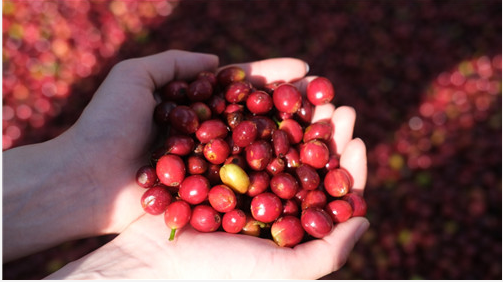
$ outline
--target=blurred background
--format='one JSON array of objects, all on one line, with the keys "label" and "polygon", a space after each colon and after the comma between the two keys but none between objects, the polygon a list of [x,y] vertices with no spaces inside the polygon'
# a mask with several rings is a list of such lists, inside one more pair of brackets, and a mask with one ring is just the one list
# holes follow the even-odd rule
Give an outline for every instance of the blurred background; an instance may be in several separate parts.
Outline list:
[{"label": "blurred background", "polygon": [[[358,243],[344,267],[323,278],[332,279],[502,279],[501,108],[502,61],[501,28],[502,2],[494,0],[440,1],[153,1],[13,1],[3,0],[3,105],[3,150],[53,138],[74,123],[111,67],[120,60],[146,55],[169,49],[177,49],[213,53],[219,56],[221,65],[282,56],[298,57],[309,63],[311,75],[325,76],[334,83],[337,105],[350,105],[358,111],[355,134],[367,143],[369,174],[365,197],[368,202],[369,230]],[[3,264],[3,279],[39,279],[93,250],[112,239],[111,235],[73,241],[13,262]]]}]

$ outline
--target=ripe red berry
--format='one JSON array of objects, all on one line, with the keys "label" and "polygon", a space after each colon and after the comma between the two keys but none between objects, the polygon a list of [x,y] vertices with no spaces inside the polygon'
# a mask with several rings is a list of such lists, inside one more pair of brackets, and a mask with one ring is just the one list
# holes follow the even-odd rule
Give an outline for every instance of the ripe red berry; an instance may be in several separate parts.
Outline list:
[{"label": "ripe red berry", "polygon": [[301,94],[297,88],[291,84],[286,83],[279,86],[274,90],[273,95],[273,102],[276,109],[282,112],[289,113],[294,113],[298,111],[302,104],[302,98]]},{"label": "ripe red berry", "polygon": [[348,201],[337,199],[329,203],[328,204],[325,209],[328,212],[332,219],[334,223],[339,223],[343,222],[347,220],[352,216],[353,210],[352,206],[350,205]]},{"label": "ripe red berry", "polygon": [[320,208],[315,207],[311,207],[303,210],[301,217],[301,223],[305,231],[312,236],[316,238],[322,238],[330,233],[333,228],[333,223],[332,219],[327,212]]},{"label": "ripe red berry", "polygon": [[324,168],[329,159],[329,150],[325,143],[318,140],[312,140],[308,142],[301,144],[299,153],[301,162],[309,165],[316,169]]},{"label": "ripe red berry", "polygon": [[141,198],[141,204],[144,211],[148,213],[153,215],[157,215],[163,213],[168,205],[169,205],[172,199],[171,195],[165,187],[161,185],[157,185],[144,192]]},{"label": "ripe red berry", "polygon": [[198,204],[204,201],[208,198],[208,193],[210,189],[210,185],[209,180],[205,177],[201,175],[192,175],[187,177],[181,182],[178,193],[180,198],[188,203],[193,205]]},{"label": "ripe red berry", "polygon": [[304,236],[304,230],[300,221],[299,218],[292,216],[285,216],[280,218],[273,223],[271,227],[271,234],[273,239],[279,246],[284,247],[293,247],[301,242]]},{"label": "ripe red berry", "polygon": [[188,203],[182,200],[177,200],[168,205],[165,211],[164,216],[164,220],[167,227],[171,229],[171,234],[169,240],[173,240],[175,235],[176,230],[182,228],[189,223],[191,216],[191,209]]},{"label": "ripe red berry", "polygon": [[317,171],[311,166],[307,164],[302,164],[296,168],[295,172],[302,188],[308,190],[313,190],[319,187],[320,181],[320,177]]},{"label": "ripe red berry", "polygon": [[190,154],[194,149],[195,148],[195,144],[194,140],[190,137],[186,135],[173,135],[168,137],[165,144],[166,152],[167,153],[183,156]]},{"label": "ripe red berry", "polygon": [[267,223],[272,222],[278,218],[281,214],[283,209],[281,201],[279,197],[272,193],[266,192],[258,195],[253,198],[251,202],[251,207],[250,205],[252,215],[255,219],[261,222]]},{"label": "ripe red berry", "polygon": [[222,220],[222,227],[226,232],[231,233],[237,233],[241,232],[246,223],[246,215],[242,210],[238,209],[234,209],[234,210],[228,212],[223,215]]},{"label": "ripe red berry", "polygon": [[219,119],[213,119],[202,122],[200,126],[195,133],[198,140],[203,144],[209,143],[212,139],[218,138],[225,139],[228,133],[227,126]]},{"label": "ripe red berry", "polygon": [[273,101],[271,96],[264,91],[255,91],[251,93],[248,97],[246,101],[246,106],[249,111],[255,114],[260,115],[266,114],[272,110],[273,106]]},{"label": "ripe red berry", "polygon": [[198,79],[189,84],[189,87],[187,92],[187,96],[191,102],[200,102],[208,100],[212,95],[213,91],[213,87],[210,82],[206,79]]},{"label": "ripe red berry", "polygon": [[193,208],[192,213],[190,220],[190,223],[193,228],[201,232],[214,232],[220,227],[221,223],[221,217],[219,213],[215,209],[210,206],[206,205],[198,205]]},{"label": "ripe red berry", "polygon": [[329,171],[325,176],[324,181],[324,186],[327,193],[334,197],[341,197],[348,193],[350,188],[351,183],[350,178],[347,172],[343,169],[334,169]]},{"label": "ripe red berry", "polygon": [[324,141],[328,141],[332,138],[333,132],[333,127],[330,121],[318,121],[318,122],[311,124],[307,127],[306,128],[303,137],[303,142],[307,142],[311,140],[318,139]]},{"label": "ripe red berry", "polygon": [[246,75],[245,71],[241,68],[237,66],[230,66],[221,70],[217,75],[217,80],[220,85],[225,87],[231,83],[236,81],[240,81],[244,80]]},{"label": "ripe red berry", "polygon": [[220,138],[216,138],[211,140],[204,146],[204,148],[203,152],[205,157],[210,163],[215,164],[221,164],[225,162],[230,153],[230,148],[227,142]]},{"label": "ripe red berry", "polygon": [[168,154],[161,157],[158,161],[156,165],[156,173],[158,178],[161,183],[167,186],[178,186],[182,182],[185,177],[186,170],[185,165],[183,161],[178,155]]},{"label": "ripe red berry", "polygon": [[289,199],[293,198],[299,189],[299,185],[297,181],[293,176],[288,173],[281,172],[275,175],[271,178],[270,185],[271,191],[279,197],[283,199]]},{"label": "ripe red berry", "polygon": [[326,78],[322,77],[318,77],[313,80],[307,85],[307,97],[312,104],[317,106],[318,105],[322,105],[331,102],[334,97],[334,89],[332,83]]},{"label": "ripe red berry", "polygon": [[157,181],[158,180],[155,168],[149,165],[146,165],[141,167],[137,170],[136,177],[136,183],[141,187],[145,188],[149,188],[153,186]]},{"label": "ripe red berry", "polygon": [[225,185],[216,185],[210,189],[208,195],[208,199],[210,204],[216,211],[224,213],[232,210],[236,207],[237,203],[237,199],[235,194],[232,189]]},{"label": "ripe red berry", "polygon": [[168,101],[172,101],[176,103],[182,103],[186,102],[187,99],[188,83],[184,81],[178,80],[173,80],[168,83],[165,88],[165,91],[161,93],[161,95],[162,99]]},{"label": "ripe red berry", "polygon": [[171,110],[169,114],[169,119],[171,127],[178,131],[186,134],[190,134],[194,133],[198,129],[200,124],[197,115],[194,110],[187,106],[179,105]]},{"label": "ripe red berry", "polygon": [[366,202],[363,197],[353,192],[351,192],[342,197],[342,200],[344,200],[348,202],[351,206],[353,208],[353,212],[352,216],[356,217],[359,216],[365,216],[367,211],[367,206]]},{"label": "ripe red berry", "polygon": [[240,147],[245,147],[251,144],[257,137],[258,132],[257,130],[257,126],[254,122],[247,120],[240,122],[233,130],[232,134],[232,138],[234,142],[234,144]]},{"label": "ripe red berry", "polygon": [[246,159],[248,164],[251,169],[258,171],[264,170],[272,159],[272,148],[268,141],[262,140],[257,140],[252,143],[245,148]]}]

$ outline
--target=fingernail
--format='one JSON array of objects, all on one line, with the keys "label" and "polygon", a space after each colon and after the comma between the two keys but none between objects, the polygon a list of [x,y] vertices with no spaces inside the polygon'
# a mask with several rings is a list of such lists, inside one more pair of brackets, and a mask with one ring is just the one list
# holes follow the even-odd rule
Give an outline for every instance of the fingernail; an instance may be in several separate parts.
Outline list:
[{"label": "fingernail", "polygon": [[309,72],[310,68],[309,64],[306,62],[305,63],[306,74]]}]

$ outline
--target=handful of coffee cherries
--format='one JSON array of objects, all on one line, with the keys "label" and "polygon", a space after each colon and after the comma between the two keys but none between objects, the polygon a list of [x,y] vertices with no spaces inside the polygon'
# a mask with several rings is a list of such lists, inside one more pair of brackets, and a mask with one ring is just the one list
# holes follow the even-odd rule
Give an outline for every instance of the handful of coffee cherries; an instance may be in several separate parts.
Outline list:
[{"label": "handful of coffee cherries", "polygon": [[150,163],[139,168],[136,175],[136,183],[146,190],[141,198],[141,204],[145,212],[154,215],[163,215],[167,226],[171,231],[169,241],[174,239],[176,231],[189,224],[200,232],[224,231],[230,233],[240,233],[274,240],[279,246],[288,247],[329,234],[335,225],[356,216],[365,216],[367,208],[364,198],[352,190],[352,176],[343,168],[339,167],[339,156],[329,151],[327,142],[333,138],[334,128],[330,121],[323,120],[311,123],[314,107],[331,102],[335,96],[332,83],[326,77],[318,77],[308,83],[305,97],[292,83],[282,82],[270,83],[259,89],[246,80],[245,71],[237,66],[230,66],[218,72],[200,72],[194,81],[175,80],[168,83],[159,93],[162,101],[155,108],[153,118],[159,129],[158,146],[150,155]]}]

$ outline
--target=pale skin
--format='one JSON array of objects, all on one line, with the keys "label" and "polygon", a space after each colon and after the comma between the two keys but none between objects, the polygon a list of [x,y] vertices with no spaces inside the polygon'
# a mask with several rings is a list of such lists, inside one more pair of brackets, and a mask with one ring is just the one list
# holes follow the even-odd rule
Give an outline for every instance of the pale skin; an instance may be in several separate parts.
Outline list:
[{"label": "pale skin", "polygon": [[[218,71],[218,58],[213,55],[171,50],[156,55],[124,61],[116,66],[99,88],[77,122],[63,134],[46,142],[16,148],[3,152],[3,258],[5,262],[48,248],[69,240],[112,233],[119,235],[110,242],[80,259],[70,263],[46,278],[63,279],[207,278],[238,278],[242,279],[271,278],[316,279],[339,269],[346,261],[354,245],[369,226],[367,219],[358,216],[338,225],[324,238],[303,243],[293,248],[280,248],[273,241],[245,235],[228,234],[223,232],[200,233],[188,226],[178,231],[174,240],[168,242],[169,230],[164,223],[163,217],[145,214],[139,200],[144,190],[135,183],[134,176],[138,168],[147,162],[149,149],[157,131],[151,117],[156,103],[153,94],[154,90],[174,79],[192,80],[202,70]],[[332,151],[341,156],[341,165],[351,173],[354,179],[354,191],[363,195],[367,174],[366,149],[362,139],[352,137],[356,114],[352,107],[325,105],[316,107],[313,120],[332,119],[336,133],[330,146]],[[313,77],[306,77],[307,67],[303,61],[291,58],[278,58],[239,65],[246,70],[248,78],[257,86],[277,80],[293,81],[302,91]]]}]

